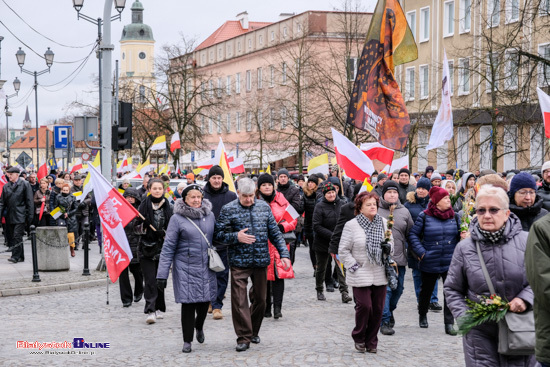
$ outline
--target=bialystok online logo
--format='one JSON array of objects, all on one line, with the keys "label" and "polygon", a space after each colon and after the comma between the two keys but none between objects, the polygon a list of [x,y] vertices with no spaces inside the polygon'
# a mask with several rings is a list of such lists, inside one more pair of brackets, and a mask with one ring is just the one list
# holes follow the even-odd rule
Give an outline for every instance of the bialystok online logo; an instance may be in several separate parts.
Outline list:
[{"label": "bialystok online logo", "polygon": [[36,341],[35,342],[21,341],[17,341],[16,345],[17,349],[40,349],[38,350],[47,349],[109,349],[110,347],[110,343],[104,342],[86,342],[84,338],[73,338],[72,342],[68,341],[58,342],[44,342],[44,343]]}]

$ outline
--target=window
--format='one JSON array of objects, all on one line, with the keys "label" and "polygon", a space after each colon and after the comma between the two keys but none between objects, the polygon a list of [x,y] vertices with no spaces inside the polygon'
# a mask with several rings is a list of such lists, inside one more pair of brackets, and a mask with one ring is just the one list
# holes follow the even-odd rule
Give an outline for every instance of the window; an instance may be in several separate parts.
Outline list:
[{"label": "window", "polygon": [[257,89],[262,89],[263,85],[262,68],[258,68],[257,71]]},{"label": "window", "polygon": [[222,94],[223,87],[222,83],[222,79],[220,78],[218,78],[217,85],[217,89],[216,93],[218,98],[221,98]]},{"label": "window", "polygon": [[219,48],[218,51],[218,58],[221,59],[223,55],[223,51],[222,48]]},{"label": "window", "polygon": [[187,82],[187,99],[190,100],[192,98],[193,94],[193,81],[190,79],[188,79]]},{"label": "window", "polygon": [[252,71],[248,70],[246,72],[246,91],[250,91],[251,89],[252,82],[251,77],[251,72]]},{"label": "window", "polygon": [[285,85],[286,85],[287,79],[287,64],[283,62],[282,67],[282,84]]},{"label": "window", "polygon": [[208,89],[210,98],[213,98],[214,97],[214,93],[213,82],[212,80],[209,80],[208,85]]},{"label": "window", "polygon": [[269,129],[272,130],[274,129],[274,124],[275,112],[274,108],[272,108],[270,109],[269,120]]},{"label": "window", "polygon": [[499,25],[500,21],[500,0],[487,0],[487,27],[495,27]]},{"label": "window", "polygon": [[241,52],[241,44],[240,40],[237,44],[237,48],[238,52]]},{"label": "window", "polygon": [[213,119],[211,118],[209,118],[208,123],[208,133],[211,134],[213,133]]},{"label": "window", "polygon": [[[499,62],[497,52],[492,54],[488,54],[486,58],[486,93],[490,93],[494,90],[497,91],[499,86],[499,77],[498,66]],[[493,79],[493,72],[495,77]],[[494,72],[493,68],[495,69]]]},{"label": "window", "polygon": [[239,73],[236,74],[235,85],[235,92],[236,94],[240,94],[241,84],[240,85],[241,74]]},{"label": "window", "polygon": [[231,114],[229,113],[227,113],[226,120],[226,127],[227,133],[230,133],[231,131]]},{"label": "window", "polygon": [[220,134],[222,133],[221,116],[221,114],[218,114],[217,121],[216,126],[217,124],[217,133]]},{"label": "window", "polygon": [[231,52],[232,48],[230,44],[229,43],[227,46],[227,55],[230,56],[233,54]]},{"label": "window", "polygon": [[298,23],[297,26],[297,32],[300,33],[301,33],[302,29],[302,27],[300,23]]},{"label": "window", "polygon": [[236,132],[240,132],[241,131],[241,127],[240,112],[236,112]]},{"label": "window", "polygon": [[519,0],[506,0],[506,23],[518,22],[519,18]]},{"label": "window", "polygon": [[286,38],[287,36],[287,27],[284,27],[283,30],[283,38]]},{"label": "window", "polygon": [[457,164],[460,169],[467,171],[469,163],[468,154],[468,141],[469,131],[468,127],[458,127],[457,145],[458,149],[457,160]]},{"label": "window", "polygon": [[470,76],[469,63],[469,59],[465,58],[467,59],[459,59],[459,89],[458,94],[461,95],[466,95],[470,93]]},{"label": "window", "polygon": [[480,162],[479,169],[491,169],[491,140],[492,132],[491,126],[480,126]]},{"label": "window", "polygon": [[430,30],[430,11],[429,7],[425,7],[420,9],[420,42],[425,42],[429,40]]},{"label": "window", "polygon": [[[538,70],[538,83],[541,87],[550,85],[550,65],[539,63]],[[550,44],[546,44],[542,45],[539,45],[539,55],[545,59],[550,60]]]},{"label": "window", "polygon": [[420,65],[419,68],[420,90],[420,99],[427,99],[429,94],[429,72],[428,65]]},{"label": "window", "polygon": [[231,76],[229,75],[227,76],[226,87],[226,93],[227,95],[231,95]]},{"label": "window", "polygon": [[540,1],[539,10],[539,15],[541,16],[545,16],[550,15],[550,0],[542,0]]},{"label": "window", "polygon": [[252,49],[252,39],[249,39],[248,42],[248,48],[251,49]]},{"label": "window", "polygon": [[505,62],[506,87],[506,89],[511,89],[513,90],[518,88],[518,82],[519,74],[518,76],[519,66],[519,55],[517,50],[509,50],[511,51],[506,51]]},{"label": "window", "polygon": [[414,67],[406,68],[405,94],[405,100],[408,101],[414,100],[415,96],[415,69]]},{"label": "window", "polygon": [[516,154],[517,146],[516,148],[517,134],[517,125],[504,125],[503,149],[505,153],[504,157],[504,163],[504,171],[516,169]]},{"label": "window", "polygon": [[459,14],[460,20],[460,33],[465,33],[470,32],[471,26],[471,0],[460,0]]},{"label": "window", "polygon": [[283,107],[281,110],[281,129],[283,129],[283,131],[286,127],[287,111],[286,107]]},{"label": "window", "polygon": [[263,45],[263,35],[259,35],[258,39],[260,47],[261,46]]},{"label": "window", "polygon": [[273,65],[271,65],[270,68],[270,87],[274,87],[275,71],[275,69]]},{"label": "window", "polygon": [[418,133],[418,148],[417,152],[418,156],[418,170],[424,171],[426,167],[428,164],[428,152],[426,151],[426,147],[428,143],[428,140],[429,136],[427,131],[419,128]]},{"label": "window", "polygon": [[204,134],[205,128],[205,116],[202,116],[201,120],[200,131],[201,134]]},{"label": "window", "polygon": [[541,166],[544,162],[544,156],[543,158],[545,148],[544,145],[544,124],[537,124],[530,127],[530,164],[532,167],[537,166]]},{"label": "window", "polygon": [[252,130],[252,121],[253,115],[252,117],[252,112],[247,112],[247,118],[246,127],[246,131],[249,132]]},{"label": "window", "polygon": [[449,76],[449,87],[450,95],[452,96],[454,93],[454,61],[452,60],[448,60]]},{"label": "window", "polygon": [[260,109],[257,113],[257,123],[258,131],[260,131],[262,130],[262,126],[263,114],[261,110]]},{"label": "window", "polygon": [[271,31],[271,41],[274,41],[275,39],[275,32],[273,31]]},{"label": "window", "polygon": [[139,85],[139,99],[140,103],[145,103],[145,86],[141,85],[140,87]]},{"label": "window", "polygon": [[416,9],[415,11],[411,11],[406,14],[406,16],[409,27],[411,30],[413,37],[415,40],[417,39],[416,34]]},{"label": "window", "polygon": [[355,81],[356,76],[357,74],[358,62],[358,58],[349,57],[346,64],[347,66],[347,71],[346,69],[347,75],[347,80],[350,81]]},{"label": "window", "polygon": [[450,0],[452,1],[446,1],[444,4],[444,22],[443,29],[444,37],[446,37],[454,35],[454,11],[455,5],[454,0]]}]

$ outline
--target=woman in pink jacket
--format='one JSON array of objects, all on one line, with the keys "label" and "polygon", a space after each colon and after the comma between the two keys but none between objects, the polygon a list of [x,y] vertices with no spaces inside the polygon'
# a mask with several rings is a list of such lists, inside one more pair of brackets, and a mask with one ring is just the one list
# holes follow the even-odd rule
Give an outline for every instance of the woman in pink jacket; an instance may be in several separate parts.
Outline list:
[{"label": "woman in pink jacket", "polygon": [[[269,241],[269,247],[271,262],[267,269],[267,288],[266,309],[264,317],[272,317],[271,306],[273,303],[273,315],[275,319],[282,317],[281,309],[282,305],[284,290],[284,279],[294,277],[288,270],[284,271],[279,254],[275,247]],[[286,238],[285,233],[292,233],[297,224],[297,219],[293,219],[289,221],[284,219],[286,210],[289,205],[289,203],[282,193],[275,191],[275,185],[273,177],[269,174],[263,174],[258,178],[257,185],[257,198],[266,201],[270,206],[275,220],[278,224],[279,229],[283,234],[287,243],[288,249],[290,240]]]}]

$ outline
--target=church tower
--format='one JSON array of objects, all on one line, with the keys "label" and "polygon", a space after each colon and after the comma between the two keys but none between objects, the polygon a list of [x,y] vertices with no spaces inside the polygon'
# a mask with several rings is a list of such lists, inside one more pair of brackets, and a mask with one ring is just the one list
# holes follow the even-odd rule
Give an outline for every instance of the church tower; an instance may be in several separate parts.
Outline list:
[{"label": "church tower", "polygon": [[23,122],[23,129],[25,130],[29,130],[32,128],[31,125],[32,122],[30,118],[28,106],[26,108],[25,118]]},{"label": "church tower", "polygon": [[[143,16],[144,8],[142,4],[139,0],[135,0],[131,7],[132,15],[132,23],[124,26],[120,42],[121,48],[121,61],[120,78],[121,90],[123,94],[122,98],[126,99],[128,102],[145,103],[152,101],[154,95],[150,92],[155,90],[156,86],[154,72],[154,48],[155,42],[151,27],[143,23]],[[125,93],[131,92],[134,96],[123,95]]]}]

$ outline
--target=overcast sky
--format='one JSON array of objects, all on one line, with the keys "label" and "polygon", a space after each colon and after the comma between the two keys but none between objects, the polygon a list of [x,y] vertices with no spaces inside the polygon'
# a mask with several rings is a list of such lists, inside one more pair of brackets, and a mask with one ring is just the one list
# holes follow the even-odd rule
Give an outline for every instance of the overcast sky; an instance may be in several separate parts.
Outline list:
[{"label": "overcast sky", "polygon": [[[27,104],[34,127],[35,121],[35,103],[32,88],[34,77],[20,72],[15,55],[20,46],[27,55],[24,67],[32,72],[46,69],[45,61],[32,51],[42,56],[48,47],[56,54],[51,72],[38,77],[38,99],[39,121],[41,125],[66,115],[68,105],[75,100],[83,100],[91,104],[97,104],[97,91],[93,81],[98,72],[98,60],[93,54],[79,72],[81,60],[88,56],[97,37],[97,27],[82,19],[78,20],[71,0],[0,0],[0,35],[5,39],[0,43],[1,51],[0,79],[7,80],[4,89],[6,94],[14,93],[12,82],[16,76],[22,82],[19,95],[8,100],[13,115],[10,119],[10,127],[21,127]],[[331,10],[342,8],[342,0],[280,0],[273,2],[246,0],[214,0],[193,2],[178,0],[141,0],[144,7],[144,23],[151,26],[156,43],[156,55],[160,55],[160,48],[164,45],[177,43],[181,36],[194,37],[200,43],[227,20],[235,20],[238,13],[247,10],[250,21],[277,21],[280,13],[299,13],[309,10]],[[112,26],[112,42],[115,46],[113,61],[120,58],[119,42],[123,25],[131,23],[131,6],[134,0],[126,0],[126,8],[122,14],[122,21],[113,21]],[[85,0],[81,12],[94,18],[102,17],[104,0]],[[0,100],[0,127],[5,125],[4,106],[5,100]],[[358,0],[365,9],[374,9],[375,0]]]}]

